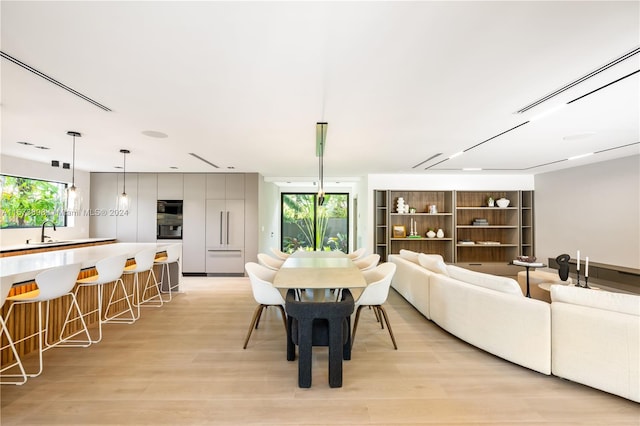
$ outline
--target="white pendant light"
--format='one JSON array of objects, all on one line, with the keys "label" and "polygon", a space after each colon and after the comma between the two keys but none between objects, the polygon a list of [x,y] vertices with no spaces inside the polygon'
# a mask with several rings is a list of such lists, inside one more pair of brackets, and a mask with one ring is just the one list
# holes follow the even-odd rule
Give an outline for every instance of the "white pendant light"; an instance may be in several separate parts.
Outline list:
[{"label": "white pendant light", "polygon": [[71,186],[67,187],[66,194],[66,199],[67,211],[76,211],[80,209],[82,202],[81,195],[79,189],[75,185],[75,141],[76,137],[82,137],[81,133],[74,131],[68,131],[66,134],[73,137],[72,169],[72,179]]},{"label": "white pendant light", "polygon": [[323,205],[325,200],[323,168],[323,159],[326,140],[327,129],[328,123],[324,122],[317,122],[316,125],[316,154],[319,158],[319,188],[317,196],[317,203],[320,207]]},{"label": "white pendant light", "polygon": [[126,192],[126,155],[130,153],[130,151],[126,149],[121,149],[120,151],[123,155],[123,188],[122,192],[118,197],[118,203],[117,203],[119,211],[124,211],[128,210],[129,204],[129,200],[128,196]]}]

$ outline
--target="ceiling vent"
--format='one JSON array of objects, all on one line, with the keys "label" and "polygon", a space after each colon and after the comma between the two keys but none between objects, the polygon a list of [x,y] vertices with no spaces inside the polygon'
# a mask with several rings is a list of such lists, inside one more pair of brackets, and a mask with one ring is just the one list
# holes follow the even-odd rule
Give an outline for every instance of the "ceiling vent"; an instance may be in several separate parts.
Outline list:
[{"label": "ceiling vent", "polygon": [[194,153],[189,153],[189,155],[190,155],[211,166],[215,168],[219,168],[220,167],[211,162],[198,155]]}]

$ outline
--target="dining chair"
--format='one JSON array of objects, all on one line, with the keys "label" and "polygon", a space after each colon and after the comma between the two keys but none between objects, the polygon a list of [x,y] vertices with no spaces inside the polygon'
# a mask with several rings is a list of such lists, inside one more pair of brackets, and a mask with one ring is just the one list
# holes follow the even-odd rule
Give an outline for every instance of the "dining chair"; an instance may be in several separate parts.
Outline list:
[{"label": "dining chair", "polygon": [[291,255],[288,253],[286,253],[274,247],[271,247],[270,249],[274,255],[278,258],[282,260],[286,260]]},{"label": "dining chair", "polygon": [[275,271],[279,270],[283,264],[284,260],[275,258],[264,253],[259,253],[257,256],[258,262],[259,264]]},{"label": "dining chair", "polygon": [[[7,297],[12,302],[7,313],[8,319],[16,306],[33,303],[37,304],[38,320],[38,330],[13,343],[16,344],[37,336],[38,341],[39,365],[38,371],[34,373],[26,372],[27,377],[35,377],[41,374],[43,370],[43,352],[54,347],[89,347],[91,338],[75,295],[72,291],[81,268],[81,264],[77,263],[51,268],[39,273],[35,278],[37,289],[26,293]],[[69,296],[70,300],[69,310],[75,310],[80,324],[79,329],[71,334],[65,335],[66,327],[61,328],[59,339],[53,343],[48,343],[49,325],[49,304],[51,300]],[[75,341],[71,339],[82,333],[86,334],[86,341]],[[46,312],[43,319],[43,302],[46,302]]]},{"label": "dining chair", "polygon": [[375,268],[378,264],[380,260],[380,255],[376,253],[366,256],[362,257],[353,261],[356,266],[362,271],[366,271]]},{"label": "dining chair", "polygon": [[[163,301],[160,290],[160,287],[153,268],[155,258],[157,251],[157,247],[152,247],[140,251],[135,254],[135,263],[124,268],[123,275],[134,274],[133,295],[133,305],[137,308],[135,320],[139,319],[140,315],[140,306],[144,304],[153,303],[147,306],[158,307],[163,306]],[[144,289],[140,290],[140,282],[139,275],[145,272],[149,272],[145,284]],[[152,290],[155,295],[146,297],[148,290]],[[157,302],[153,300],[157,298]],[[151,283],[151,278],[154,281]]]},{"label": "dining chair", "polygon": [[244,342],[243,349],[246,349],[253,330],[258,328],[261,316],[263,310],[271,306],[277,307],[281,312],[286,333],[287,327],[285,307],[285,301],[278,289],[274,287],[272,283],[276,272],[254,262],[247,262],[245,268],[250,280],[253,296],[258,305],[255,310]]},{"label": "dining chair", "polygon": [[[1,314],[0,317],[0,341],[5,341],[6,345],[0,347],[0,353],[4,353],[5,349],[11,349],[11,355],[7,357],[5,365],[0,370],[0,384],[8,384],[21,385],[27,382],[27,376],[9,330]],[[0,291],[0,308],[2,308],[12,287],[12,282],[8,280],[2,280]],[[20,371],[12,374],[2,374],[3,372],[8,371],[15,370],[16,368]]]},{"label": "dining chair", "polygon": [[[97,338],[91,338],[90,343],[99,343],[102,339],[102,327],[103,323],[111,321],[106,320],[102,310],[103,302],[103,289],[105,284],[114,283],[114,289],[119,286],[126,292],[123,281],[121,277],[127,260],[127,255],[118,255],[102,259],[96,263],[95,267],[97,274],[77,280],[74,293],[76,297],[81,290],[88,291],[94,290],[96,294],[96,308],[81,314],[85,318],[92,314],[97,314],[98,330],[98,334]],[[69,311],[65,320],[64,326],[78,318],[71,318],[71,311]],[[127,297],[128,310],[133,317],[133,309]],[[122,321],[113,321],[117,323]]]},{"label": "dining chair", "polygon": [[363,248],[359,248],[352,252],[348,253],[347,254],[346,256],[352,260],[356,260],[361,258],[362,257],[366,254],[366,248],[362,247]]},{"label": "dining chair", "polygon": [[341,387],[343,380],[343,360],[351,359],[350,317],[354,310],[354,302],[353,297],[349,289],[343,289],[340,300],[331,302],[325,301],[300,301],[295,290],[291,289],[286,294],[287,326],[287,361],[295,361],[295,346],[298,345],[298,384],[300,388],[310,388],[312,380],[312,346],[328,346],[328,374],[330,387]]},{"label": "dining chair", "polygon": [[352,346],[354,341],[362,307],[369,306],[373,309],[377,319],[381,323],[381,328],[385,328],[382,319],[384,319],[394,347],[397,351],[397,346],[389,321],[386,311],[382,305],[387,301],[391,281],[396,269],[396,264],[389,262],[385,262],[371,270],[362,272],[368,284],[355,302],[356,309],[356,313],[351,340]]},{"label": "dining chair", "polygon": [[[168,302],[172,300],[172,296],[173,290],[179,288],[179,282],[172,284],[171,281],[170,264],[178,264],[182,251],[182,244],[172,244],[166,248],[166,255],[155,259],[154,262],[155,265],[161,265],[161,277],[160,281],[161,285],[161,291],[168,294],[168,299],[163,299],[164,302]],[[166,270],[167,282],[166,290],[164,287],[165,272]]]}]

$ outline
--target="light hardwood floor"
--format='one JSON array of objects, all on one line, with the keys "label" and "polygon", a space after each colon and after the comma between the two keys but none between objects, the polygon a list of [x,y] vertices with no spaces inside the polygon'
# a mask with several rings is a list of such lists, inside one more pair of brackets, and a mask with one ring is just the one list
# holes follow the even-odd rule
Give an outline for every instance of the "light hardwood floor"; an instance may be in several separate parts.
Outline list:
[{"label": "light hardwood floor", "polygon": [[313,383],[309,390],[297,387],[297,362],[286,361],[283,323],[274,307],[268,310],[244,351],[242,345],[255,305],[247,278],[189,278],[182,278],[182,293],[162,308],[145,308],[138,322],[132,325],[105,324],[103,341],[88,348],[55,348],[45,353],[44,373],[21,386],[3,385],[0,389],[1,425],[130,425],[153,424],[188,425],[220,424],[289,425],[392,425],[409,424],[452,425],[640,425],[640,404],[552,376],[546,376],[505,361],[458,340],[427,320],[392,290],[386,307],[400,348],[394,352],[387,331],[379,329],[371,311],[363,311],[351,360],[344,363],[344,387],[333,389],[327,385],[327,348],[314,348]]}]

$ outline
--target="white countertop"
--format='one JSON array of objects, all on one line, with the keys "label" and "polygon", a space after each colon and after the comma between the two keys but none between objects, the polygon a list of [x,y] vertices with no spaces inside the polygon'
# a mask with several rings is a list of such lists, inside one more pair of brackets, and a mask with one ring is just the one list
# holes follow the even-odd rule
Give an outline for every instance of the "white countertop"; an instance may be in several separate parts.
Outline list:
[{"label": "white countertop", "polygon": [[115,241],[117,238],[86,238],[82,239],[78,239],[58,241],[54,241],[50,243],[43,244],[39,243],[27,244],[23,244],[8,246],[4,246],[0,247],[0,252],[4,253],[5,252],[40,249],[44,248],[61,247],[68,245],[73,245],[91,243],[107,241]]},{"label": "white countertop", "polygon": [[68,264],[81,263],[83,269],[95,266],[96,262],[107,257],[120,254],[125,254],[132,259],[138,251],[151,247],[156,247],[158,251],[162,251],[170,244],[144,243],[114,243],[109,244],[78,248],[65,249],[0,258],[0,276],[3,282],[8,280],[14,283],[33,280],[38,273],[47,269]]}]

